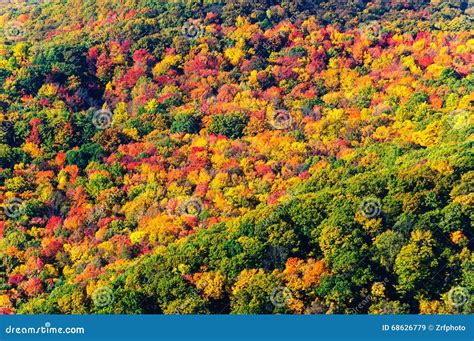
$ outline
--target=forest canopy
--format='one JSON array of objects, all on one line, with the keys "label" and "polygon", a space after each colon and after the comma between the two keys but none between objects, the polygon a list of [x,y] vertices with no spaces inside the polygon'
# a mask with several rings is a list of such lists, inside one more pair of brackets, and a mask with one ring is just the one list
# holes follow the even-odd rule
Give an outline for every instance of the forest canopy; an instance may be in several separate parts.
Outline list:
[{"label": "forest canopy", "polygon": [[363,0],[239,0],[235,1],[89,0],[15,0],[0,4],[0,311],[4,314],[81,314],[90,313],[151,314],[471,314],[474,285],[473,244],[474,171],[473,144],[474,63],[473,8],[467,1]]}]

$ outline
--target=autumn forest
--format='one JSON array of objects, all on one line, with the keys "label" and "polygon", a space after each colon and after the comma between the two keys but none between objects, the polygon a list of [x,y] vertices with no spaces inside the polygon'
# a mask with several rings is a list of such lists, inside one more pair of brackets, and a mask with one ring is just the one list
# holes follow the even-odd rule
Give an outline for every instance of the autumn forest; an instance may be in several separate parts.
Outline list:
[{"label": "autumn forest", "polygon": [[0,0],[0,313],[5,314],[470,314],[473,308],[471,295],[474,291],[474,192],[474,75],[474,37],[472,0],[236,0],[232,1],[98,0]]}]

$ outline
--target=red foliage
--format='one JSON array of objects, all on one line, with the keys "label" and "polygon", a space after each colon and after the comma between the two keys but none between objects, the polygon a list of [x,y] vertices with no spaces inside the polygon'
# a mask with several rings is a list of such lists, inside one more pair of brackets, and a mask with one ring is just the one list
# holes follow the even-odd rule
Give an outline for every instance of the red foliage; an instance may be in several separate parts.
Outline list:
[{"label": "red foliage", "polygon": [[11,287],[16,287],[24,280],[24,276],[20,274],[16,274],[9,276],[8,281],[8,285],[13,286]]},{"label": "red foliage", "polygon": [[40,279],[36,277],[34,277],[23,283],[22,287],[27,296],[32,297],[36,296],[43,292],[43,285]]}]

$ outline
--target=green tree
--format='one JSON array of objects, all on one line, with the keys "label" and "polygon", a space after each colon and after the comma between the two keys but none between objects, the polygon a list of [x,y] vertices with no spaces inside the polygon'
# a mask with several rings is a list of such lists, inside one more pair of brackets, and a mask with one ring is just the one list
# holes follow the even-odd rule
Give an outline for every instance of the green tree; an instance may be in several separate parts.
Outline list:
[{"label": "green tree", "polygon": [[171,132],[176,133],[182,132],[194,134],[199,132],[200,128],[200,119],[194,115],[185,113],[180,113],[175,116],[171,125]]},{"label": "green tree", "polygon": [[396,259],[394,268],[395,272],[398,277],[398,284],[396,288],[401,294],[414,293],[420,293],[427,290],[426,286],[432,278],[436,272],[436,268],[439,263],[434,253],[435,243],[431,231],[426,231],[416,230],[412,232],[410,240],[408,244],[402,247]]},{"label": "green tree", "polygon": [[239,138],[243,136],[243,132],[247,124],[248,120],[248,116],[243,113],[233,113],[227,115],[219,114],[213,117],[212,123],[209,128],[209,132],[213,134],[226,136],[227,137],[233,139]]}]

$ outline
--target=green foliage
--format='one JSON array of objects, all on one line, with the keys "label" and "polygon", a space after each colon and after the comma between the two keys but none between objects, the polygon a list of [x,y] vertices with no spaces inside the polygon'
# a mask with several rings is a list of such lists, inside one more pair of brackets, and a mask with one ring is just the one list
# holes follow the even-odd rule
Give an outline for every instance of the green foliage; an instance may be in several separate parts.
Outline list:
[{"label": "green foliage", "polygon": [[233,113],[228,115],[222,115],[220,114],[213,117],[211,125],[209,127],[209,131],[211,134],[222,135],[232,139],[243,137],[243,133],[248,121],[247,115],[243,113]]},{"label": "green foliage", "polygon": [[191,114],[182,113],[175,116],[171,125],[171,132],[176,133],[182,132],[194,134],[200,132],[200,122],[199,118]]}]

